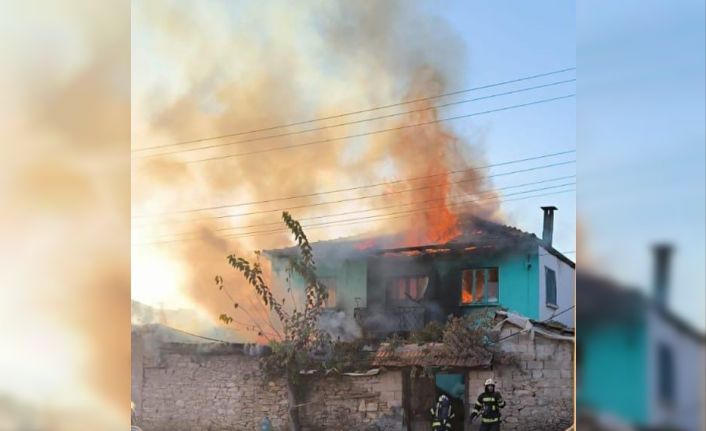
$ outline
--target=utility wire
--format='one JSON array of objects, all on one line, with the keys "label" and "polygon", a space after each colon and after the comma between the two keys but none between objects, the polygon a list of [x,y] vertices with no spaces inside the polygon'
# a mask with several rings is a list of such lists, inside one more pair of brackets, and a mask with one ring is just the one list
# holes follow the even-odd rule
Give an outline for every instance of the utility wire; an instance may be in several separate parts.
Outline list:
[{"label": "utility wire", "polygon": [[275,147],[252,151],[225,155],[193,160],[188,160],[184,163],[199,163],[238,157],[242,157],[282,150],[309,146],[378,134],[393,131],[397,131],[427,125],[450,121],[482,115],[499,112],[551,102],[570,98],[575,96],[575,93],[565,95],[556,97],[537,100],[530,102],[489,110],[438,119],[407,125],[400,126],[367,132],[338,137],[319,140],[285,146]]},{"label": "utility wire", "polygon": [[[299,222],[326,218],[357,214],[375,211],[379,211],[413,205],[424,204],[433,202],[446,201],[447,197],[442,197],[400,204],[397,204],[374,208],[370,208],[361,210],[357,210],[299,218],[297,219]],[[498,188],[481,193],[486,194],[498,191],[535,185],[541,184],[549,182],[575,178],[575,175],[558,177],[537,181],[514,185]],[[260,223],[242,226],[230,226],[213,229],[215,231],[224,231],[240,229],[264,227],[267,226],[280,225],[282,221],[275,221],[267,223]],[[198,233],[198,231],[177,232],[178,235],[183,234]]]},{"label": "utility wire", "polygon": [[[387,218],[391,214],[383,215],[379,215],[377,220],[369,220],[371,217],[355,219],[351,219],[333,222],[322,223],[315,225],[310,225],[302,226],[308,230],[326,227],[332,227],[335,223],[335,227],[361,223],[364,222],[377,221],[404,217],[411,212],[407,211],[401,215],[395,215]],[[249,237],[264,234],[286,232],[285,228],[273,230],[220,236],[216,237],[222,239]],[[182,238],[169,240],[144,242],[131,244],[135,246],[172,243],[198,240],[201,238]],[[571,189],[561,191],[521,197],[512,199],[503,199],[503,202],[508,202],[546,196],[566,193],[575,191],[575,189]],[[515,193],[505,196],[511,196],[516,195],[554,188],[562,187],[570,184],[565,184],[546,188]],[[466,205],[486,200],[491,200],[500,199],[503,197],[499,197],[492,199],[484,199],[453,204],[447,206],[454,206],[464,204]],[[430,207],[423,210],[427,211],[436,207]]]},{"label": "utility wire", "polygon": [[[348,224],[344,222],[354,221],[356,222],[363,221],[378,221],[396,217],[388,217],[396,215],[404,215],[422,212],[426,212],[432,209],[440,209],[457,206],[463,206],[480,202],[487,200],[493,200],[501,198],[488,198],[484,199],[468,200],[450,203],[447,205],[442,205],[403,211],[387,214],[366,216],[342,220],[317,223],[303,226],[305,228],[325,226],[337,226],[341,223]],[[573,182],[520,192],[504,195],[509,196],[522,195],[522,194],[568,186],[576,184]],[[259,231],[245,233],[241,233],[223,236],[226,238],[235,238],[251,236],[254,234],[275,232],[276,231],[288,231],[284,228],[275,230]]]},{"label": "utility wire", "polygon": [[147,214],[137,215],[133,215],[132,218],[146,218],[166,215],[181,214],[222,209],[269,203],[277,201],[289,200],[319,196],[336,193],[345,192],[381,186],[385,186],[419,180],[483,169],[508,165],[558,156],[577,152],[573,149],[559,152],[530,157],[482,166],[476,166],[458,170],[454,170],[421,176],[411,177],[390,181],[338,189],[274,198],[269,198],[264,200],[197,208]]},{"label": "utility wire", "polygon": [[260,132],[268,131],[311,123],[332,119],[399,106],[465,93],[504,85],[567,72],[577,68],[571,67],[558,70],[519,78],[472,88],[464,89],[442,94],[420,98],[369,108],[312,119],[299,121],[286,124],[270,126],[262,128],[203,138],[184,141],[163,145],[138,148],[131,151],[135,152],[147,151],[152,149],[169,147],[225,138],[238,136]]},{"label": "utility wire", "polygon": [[148,158],[161,157],[174,154],[204,150],[221,147],[237,145],[254,142],[301,134],[344,126],[364,123],[372,121],[396,117],[408,114],[411,114],[463,104],[534,90],[559,85],[576,81],[576,78],[565,80],[524,88],[484,96],[476,98],[450,102],[438,105],[412,110],[373,117],[323,126],[265,136],[255,137],[232,142],[221,143],[198,147],[164,152],[143,156],[137,158]]},{"label": "utility wire", "polygon": [[292,206],[282,207],[274,209],[254,211],[245,213],[229,214],[180,220],[167,221],[167,222],[180,223],[225,218],[250,216],[254,215],[305,208],[324,205],[341,203],[391,195],[427,189],[435,187],[443,186],[468,182],[476,182],[484,179],[527,172],[575,163],[575,160],[560,162],[507,172],[490,175],[484,178],[474,178],[441,184],[429,185],[402,190],[393,191],[371,195],[354,197],[322,202]]}]

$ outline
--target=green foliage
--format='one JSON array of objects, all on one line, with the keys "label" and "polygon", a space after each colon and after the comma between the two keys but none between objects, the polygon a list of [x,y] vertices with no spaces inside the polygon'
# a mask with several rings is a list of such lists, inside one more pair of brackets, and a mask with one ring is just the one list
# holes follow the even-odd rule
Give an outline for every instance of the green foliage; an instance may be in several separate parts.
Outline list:
[{"label": "green foliage", "polygon": [[332,369],[341,372],[351,372],[368,370],[371,366],[371,354],[363,349],[368,341],[360,338],[350,342],[339,342],[333,343],[330,356],[324,363],[325,369]]},{"label": "green foliage", "polygon": [[[260,363],[268,375],[286,375],[291,383],[299,381],[300,371],[321,368],[321,353],[330,350],[331,340],[327,333],[318,328],[318,320],[326,302],[328,296],[326,287],[317,280],[316,267],[311,246],[300,223],[292,218],[289,213],[284,212],[281,217],[292,233],[298,245],[298,255],[289,259],[289,271],[297,274],[304,280],[306,301],[303,309],[289,311],[284,307],[285,299],[277,299],[264,278],[259,252],[255,252],[256,260],[251,262],[240,256],[232,254],[227,257],[228,263],[239,272],[252,287],[265,306],[277,316],[284,331],[280,339],[270,341],[271,354]],[[232,323],[234,319],[223,313],[219,319],[227,324]],[[215,279],[218,290],[223,290],[223,278],[217,275]],[[238,304],[234,302],[234,308],[238,309]]]},{"label": "green foliage", "polygon": [[443,329],[442,340],[447,352],[458,357],[473,356],[484,353],[493,353],[495,349],[493,343],[495,336],[491,330],[493,325],[494,311],[485,311],[479,314],[469,315],[461,317],[451,317]]},{"label": "green foliage", "polygon": [[409,340],[414,343],[420,344],[436,342],[441,342],[443,338],[443,332],[445,327],[442,323],[435,321],[431,321],[422,329],[411,334]]}]

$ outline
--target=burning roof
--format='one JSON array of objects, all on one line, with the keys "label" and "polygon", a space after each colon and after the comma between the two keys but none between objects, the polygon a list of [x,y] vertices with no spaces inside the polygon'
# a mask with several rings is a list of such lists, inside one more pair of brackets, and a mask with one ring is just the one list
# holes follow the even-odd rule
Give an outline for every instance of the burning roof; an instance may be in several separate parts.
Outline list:
[{"label": "burning roof", "polygon": [[[574,268],[576,264],[560,252],[542,242],[536,235],[513,227],[474,216],[465,216],[459,223],[459,231],[457,235],[447,242],[435,244],[405,245],[405,234],[395,235],[386,235],[350,238],[341,238],[333,240],[317,242],[312,244],[315,255],[331,257],[335,258],[337,254],[343,254],[347,257],[374,255],[390,256],[395,255],[412,257],[416,256],[452,253],[462,253],[513,250],[531,250],[538,246],[544,247],[547,251]],[[276,250],[267,250],[266,254],[273,256],[289,256],[298,251],[295,246]]]}]

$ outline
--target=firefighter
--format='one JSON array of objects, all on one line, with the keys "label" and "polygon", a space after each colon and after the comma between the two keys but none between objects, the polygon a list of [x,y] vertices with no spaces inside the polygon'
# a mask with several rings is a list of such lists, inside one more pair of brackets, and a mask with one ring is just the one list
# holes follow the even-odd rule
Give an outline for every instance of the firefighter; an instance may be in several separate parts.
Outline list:
[{"label": "firefighter", "polygon": [[432,431],[444,431],[451,430],[451,425],[450,420],[454,418],[455,414],[453,413],[451,404],[449,398],[443,393],[438,399],[435,407],[430,409],[433,418],[432,423]]},{"label": "firefighter", "polygon": [[505,402],[502,398],[501,394],[495,390],[495,383],[491,377],[485,381],[485,390],[478,397],[471,414],[471,423],[477,416],[481,416],[481,422],[480,431],[500,431],[501,408],[505,407]]}]

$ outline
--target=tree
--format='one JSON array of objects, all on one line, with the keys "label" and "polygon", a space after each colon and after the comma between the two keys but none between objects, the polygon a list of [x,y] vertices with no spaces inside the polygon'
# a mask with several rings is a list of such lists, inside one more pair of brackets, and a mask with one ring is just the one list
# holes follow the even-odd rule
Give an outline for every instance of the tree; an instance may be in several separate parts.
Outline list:
[{"label": "tree", "polygon": [[[292,431],[299,431],[301,427],[298,412],[300,396],[301,371],[308,370],[321,365],[322,354],[329,348],[331,341],[327,333],[319,328],[318,321],[328,297],[326,286],[318,281],[316,274],[316,267],[311,246],[299,222],[293,219],[288,212],[283,212],[282,219],[292,233],[298,245],[298,255],[289,257],[289,266],[292,272],[298,274],[305,283],[305,300],[303,309],[297,309],[296,304],[291,311],[285,307],[285,298],[276,298],[272,289],[265,281],[259,259],[260,253],[256,252],[256,260],[252,263],[244,258],[232,254],[227,257],[229,264],[242,274],[262,302],[278,319],[283,331],[276,339],[269,340],[272,354],[263,359],[262,368],[269,375],[285,376],[287,384],[290,427]],[[221,314],[220,320],[228,325],[235,320],[227,314]],[[215,280],[220,291],[224,289],[223,278],[216,275]],[[233,306],[237,309],[241,306],[234,301]]]}]

